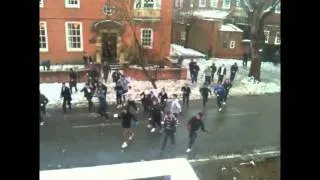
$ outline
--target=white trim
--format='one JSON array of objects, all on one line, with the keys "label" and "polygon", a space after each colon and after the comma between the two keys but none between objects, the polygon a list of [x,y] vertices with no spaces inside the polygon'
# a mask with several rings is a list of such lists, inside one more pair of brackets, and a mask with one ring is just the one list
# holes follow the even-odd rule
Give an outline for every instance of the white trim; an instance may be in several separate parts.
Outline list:
[{"label": "white trim", "polygon": [[218,4],[219,0],[210,0],[210,7],[217,8],[218,8]]},{"label": "white trim", "polygon": [[[65,29],[66,45],[66,51],[69,52],[82,52],[84,48],[83,47],[84,47],[83,40],[83,29],[82,22],[76,21],[66,21],[65,24]],[[68,36],[68,24],[71,24],[69,23],[74,24],[79,24],[80,26],[80,44],[81,42],[80,46],[82,47],[79,48],[71,48],[69,47]]]},{"label": "white trim", "polygon": [[[281,12],[281,4],[280,3],[276,6],[275,11],[275,13],[278,14],[282,13]],[[278,8],[280,9],[277,9]]]},{"label": "white trim", "polygon": [[[49,51],[48,48],[49,50],[48,46],[49,42],[48,44],[48,39],[47,26],[47,22],[45,21],[40,21],[39,24],[40,25],[41,23],[44,24],[45,34],[46,44],[46,48],[39,48],[39,51],[42,52],[48,52]],[[39,32],[40,30],[40,26],[39,27]],[[40,35],[39,33],[39,37],[40,39]]]},{"label": "white trim", "polygon": [[281,36],[279,39],[280,42],[279,43],[277,42],[278,40],[277,34],[278,35],[280,36],[280,32],[278,32],[280,31],[276,32],[274,44],[276,45],[280,45],[281,43]]},{"label": "white trim", "polygon": [[270,31],[268,30],[264,30],[265,40],[266,45],[268,42],[269,44]]},{"label": "white trim", "polygon": [[222,10],[223,9],[230,9],[231,8],[231,4],[232,0],[229,0],[229,5],[227,7],[225,1],[227,0],[223,0]]},{"label": "white trim", "polygon": [[40,0],[39,3],[39,7],[42,8],[44,7],[44,0]]},{"label": "white trim", "polygon": [[77,0],[78,3],[76,4],[69,4],[69,0],[65,0],[65,8],[80,8],[80,0]]},{"label": "white trim", "polygon": [[136,4],[140,1],[139,0],[135,0],[134,4],[133,2],[134,8],[135,9],[161,9],[161,0],[153,0],[153,6],[152,8],[148,7],[144,7],[145,1],[146,0],[140,0],[141,4],[141,7],[140,8],[136,8]]},{"label": "white trim", "polygon": [[[153,29],[151,28],[141,28],[140,31],[140,36],[141,46],[146,49],[152,49],[153,47]],[[152,45],[148,46],[143,46],[142,41],[143,43],[143,31],[147,30],[145,31],[149,30],[148,31],[150,30],[151,31],[150,35],[151,33],[151,39],[150,42],[151,40],[150,44]]]},{"label": "white trim", "polygon": [[[199,3],[198,2],[199,7],[206,7],[206,0],[200,0],[198,1]],[[205,4],[202,4],[203,3]]]},{"label": "white trim", "polygon": [[235,41],[230,41],[230,46],[229,47],[230,49],[234,49],[235,47]]},{"label": "white trim", "polygon": [[236,9],[242,9],[242,0],[236,0],[235,7],[236,5]]},{"label": "white trim", "polygon": [[182,30],[184,31],[180,31],[180,39],[184,41],[186,40],[185,35],[186,37],[186,31]]}]

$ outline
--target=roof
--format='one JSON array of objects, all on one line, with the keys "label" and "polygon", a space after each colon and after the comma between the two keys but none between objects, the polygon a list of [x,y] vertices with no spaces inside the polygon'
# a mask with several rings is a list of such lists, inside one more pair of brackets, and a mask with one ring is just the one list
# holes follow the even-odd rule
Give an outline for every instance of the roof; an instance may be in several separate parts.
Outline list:
[{"label": "roof", "polygon": [[208,19],[225,19],[230,13],[230,11],[214,10],[197,10],[195,11],[194,11],[193,15],[199,18]]},{"label": "roof", "polygon": [[220,31],[236,32],[242,32],[244,31],[232,24],[227,24],[225,25],[221,25]]},{"label": "roof", "polygon": [[[86,167],[67,169],[52,170],[40,171],[39,175],[41,180],[71,179],[82,179],[101,180],[110,179],[114,180],[133,179],[143,179],[152,177],[165,176],[169,175],[171,180],[199,180],[195,173],[193,169],[187,160],[183,158],[175,158],[177,159],[172,159],[149,161],[117,164],[113,165],[109,165],[90,167]],[[179,167],[179,171],[177,171],[177,167]]]}]

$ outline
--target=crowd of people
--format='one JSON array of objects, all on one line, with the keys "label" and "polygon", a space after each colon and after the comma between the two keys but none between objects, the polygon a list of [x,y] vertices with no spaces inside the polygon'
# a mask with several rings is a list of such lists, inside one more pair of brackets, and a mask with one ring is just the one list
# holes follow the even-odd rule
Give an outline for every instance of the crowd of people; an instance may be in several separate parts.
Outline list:
[{"label": "crowd of people", "polygon": [[[181,106],[178,94],[170,94],[172,101],[168,103],[169,96],[163,87],[158,94],[151,90],[143,90],[140,94],[143,112],[148,121],[147,127],[151,133],[158,132],[164,136],[161,148],[161,153],[165,148],[169,137],[172,144],[175,144],[176,128],[179,124],[179,116],[182,112],[182,106],[189,106],[191,90],[187,82],[181,89],[182,99],[182,104]],[[122,120],[123,134],[123,141],[121,148],[126,148],[132,140],[134,136],[134,132],[132,128],[138,125],[140,121],[137,117],[140,112],[140,108],[136,105],[136,95],[133,91],[129,81],[121,74],[119,70],[115,70],[111,75],[114,85],[117,107],[118,111],[114,114],[113,118],[118,118]],[[200,90],[203,101],[203,107],[205,107],[208,101],[209,95],[214,93],[217,97],[217,102],[218,110],[222,111],[222,105],[226,104],[229,91],[232,86],[231,82],[233,81],[238,70],[237,64],[232,65],[230,69],[230,79],[225,77],[227,68],[223,65],[217,69],[213,62],[212,66],[206,68],[204,72],[205,76],[204,83]],[[107,93],[108,89],[100,79],[99,74],[94,67],[88,75],[88,81],[80,91],[88,101],[88,113],[93,112],[93,105],[92,98],[95,97],[100,101],[96,113],[108,120],[111,118],[107,112]],[[70,68],[70,75],[69,88],[64,81],[62,84],[60,95],[62,99],[62,112],[67,114],[67,108],[72,111],[72,93],[78,91],[77,86],[77,74]],[[203,132],[208,132],[205,128],[202,120],[204,116],[204,112],[198,112],[195,116],[190,119],[187,124],[187,128],[189,132],[189,142],[186,152],[190,152],[197,136],[197,132],[200,127]],[[44,121],[43,115],[46,115],[46,105],[49,101],[44,95],[40,93],[40,124],[43,125]],[[198,78],[199,67],[192,59],[189,65],[192,83],[196,83]],[[210,85],[214,83],[214,77],[216,73],[218,76],[218,80],[212,91]],[[108,81],[107,77],[103,80]],[[106,75],[110,74],[110,69],[109,71]]]}]

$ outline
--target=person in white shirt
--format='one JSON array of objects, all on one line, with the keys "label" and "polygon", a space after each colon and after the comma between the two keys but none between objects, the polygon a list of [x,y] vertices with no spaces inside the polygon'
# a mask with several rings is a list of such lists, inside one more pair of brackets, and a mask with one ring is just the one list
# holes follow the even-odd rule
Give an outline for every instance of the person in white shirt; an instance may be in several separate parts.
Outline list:
[{"label": "person in white shirt", "polygon": [[218,78],[218,83],[221,84],[225,75],[226,75],[226,68],[224,64],[221,65],[223,66],[220,66],[217,73],[219,77]]},{"label": "person in white shirt", "polygon": [[171,105],[170,110],[175,117],[178,118],[178,114],[180,114],[182,110],[179,101],[177,94],[173,94],[174,99],[171,103]]}]

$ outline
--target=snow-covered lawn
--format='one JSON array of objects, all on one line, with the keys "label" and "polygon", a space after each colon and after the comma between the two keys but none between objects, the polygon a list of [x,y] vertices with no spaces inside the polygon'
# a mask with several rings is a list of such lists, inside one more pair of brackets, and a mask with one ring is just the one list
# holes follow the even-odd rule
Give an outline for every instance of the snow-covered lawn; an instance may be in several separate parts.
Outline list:
[{"label": "snow-covered lawn", "polygon": [[[230,77],[230,66],[236,62],[239,66],[239,70],[236,76],[232,87],[230,91],[230,96],[251,95],[261,95],[271,93],[280,93],[281,89],[280,86],[281,82],[280,71],[280,65],[275,66],[269,62],[263,62],[261,66],[261,83],[256,83],[247,77],[250,65],[250,62],[247,63],[248,68],[242,68],[242,61],[233,59],[222,59],[214,58],[207,60],[200,58],[195,59],[200,68],[198,79],[198,83],[195,85],[191,85],[191,94],[190,99],[200,99],[200,94],[199,89],[204,81],[204,69],[214,63],[216,64],[217,68],[223,64],[225,64],[227,68],[227,77]],[[186,83],[191,84],[189,71],[188,70],[187,80],[160,80],[156,82],[158,89],[154,90],[150,82],[146,81],[137,81],[128,76],[127,78],[135,93],[135,99],[140,101],[140,93],[144,90],[152,90],[157,94],[163,86],[170,97],[175,93],[181,96],[181,87]],[[41,83],[40,88],[41,92],[46,95],[50,102],[49,101],[48,107],[61,106],[62,100],[61,102],[60,96],[61,84],[55,83]],[[109,82],[105,83],[108,89],[107,99],[108,103],[116,103],[116,97],[114,87],[110,75],[108,81]],[[72,95],[72,105],[79,106],[87,105],[87,102],[83,94],[79,92]],[[176,48],[174,51],[180,54],[186,54],[190,55],[195,50],[185,49],[181,46],[175,45],[171,47],[178,47],[178,51]],[[185,59],[182,63],[182,67],[188,68],[189,59]],[[84,87],[84,83],[78,83],[78,91]],[[214,82],[217,82],[217,75],[215,75]],[[93,102],[97,102],[97,98],[93,98]],[[195,55],[199,55],[202,53],[196,52]]]},{"label": "snow-covered lawn", "polygon": [[[72,68],[75,69],[73,70],[84,69],[84,65],[51,65],[50,67],[50,71],[69,71],[71,67]],[[43,66],[38,67],[41,68],[38,70],[43,71],[44,71],[43,68]]]}]

